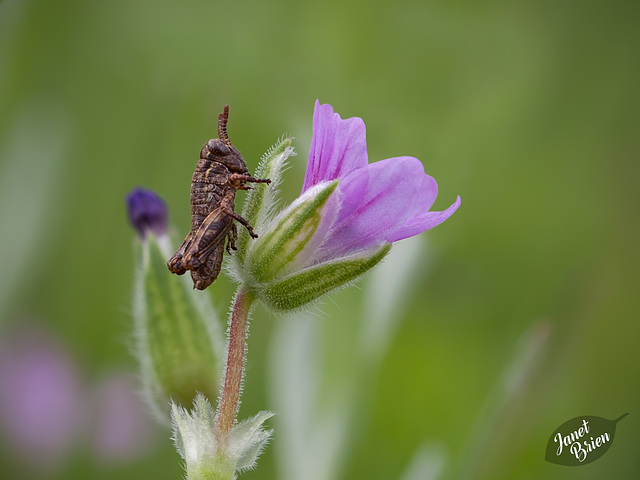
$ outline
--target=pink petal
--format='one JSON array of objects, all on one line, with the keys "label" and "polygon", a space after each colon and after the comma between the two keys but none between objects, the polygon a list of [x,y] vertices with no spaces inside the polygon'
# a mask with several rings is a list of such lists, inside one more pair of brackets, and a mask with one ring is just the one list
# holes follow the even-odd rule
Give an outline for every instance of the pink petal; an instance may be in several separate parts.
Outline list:
[{"label": "pink petal", "polygon": [[366,146],[366,130],[364,122],[361,118],[356,117],[343,120],[338,114],[334,112],[332,106],[327,104],[320,105],[316,99],[313,124],[313,135],[305,179],[303,185],[302,192],[314,185],[323,181],[328,181],[343,177],[355,169],[366,166],[368,162]]},{"label": "pink petal", "polygon": [[461,199],[459,195],[455,202],[445,210],[440,212],[426,212],[419,216],[413,218],[408,221],[394,233],[394,234],[389,240],[394,242],[413,236],[428,230],[440,224],[449,218],[457,210],[461,203]]},{"label": "pink petal", "polygon": [[374,163],[353,171],[340,182],[339,189],[341,193],[342,205],[337,220],[319,254],[323,258],[336,257],[369,247],[393,241],[398,230],[422,215],[432,206],[437,194],[437,185],[434,179],[424,173],[424,168],[420,161],[412,157],[397,157]]}]

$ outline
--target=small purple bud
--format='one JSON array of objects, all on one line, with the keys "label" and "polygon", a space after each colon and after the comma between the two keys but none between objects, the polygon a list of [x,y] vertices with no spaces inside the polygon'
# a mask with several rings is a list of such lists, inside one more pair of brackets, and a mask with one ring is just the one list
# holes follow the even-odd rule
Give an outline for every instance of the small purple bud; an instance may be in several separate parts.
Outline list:
[{"label": "small purple bud", "polygon": [[153,191],[135,187],[127,197],[127,203],[129,218],[131,223],[138,232],[141,239],[145,238],[149,229],[157,236],[165,234],[167,227],[167,208],[165,202]]}]

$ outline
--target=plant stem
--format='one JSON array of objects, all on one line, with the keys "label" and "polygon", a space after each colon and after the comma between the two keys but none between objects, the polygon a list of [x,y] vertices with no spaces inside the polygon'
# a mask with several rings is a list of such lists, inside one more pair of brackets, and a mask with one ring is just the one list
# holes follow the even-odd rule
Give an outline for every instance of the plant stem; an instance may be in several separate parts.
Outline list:
[{"label": "plant stem", "polygon": [[255,296],[241,287],[236,295],[230,321],[228,343],[227,363],[225,373],[224,384],[219,406],[218,417],[215,435],[220,445],[224,444],[227,436],[234,424],[239,405],[245,356],[245,347],[249,313]]}]

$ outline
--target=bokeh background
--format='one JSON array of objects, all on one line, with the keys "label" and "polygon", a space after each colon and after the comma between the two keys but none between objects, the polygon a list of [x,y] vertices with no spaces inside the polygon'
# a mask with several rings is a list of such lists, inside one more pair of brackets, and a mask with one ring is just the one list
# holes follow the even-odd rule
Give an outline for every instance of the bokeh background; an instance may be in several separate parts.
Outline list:
[{"label": "bokeh background", "polygon": [[[10,336],[28,330],[72,364],[78,388],[92,391],[76,415],[90,418],[105,381],[137,371],[130,349],[134,232],[127,223],[124,198],[134,186],[150,187],[166,199],[177,235],[187,231],[189,182],[201,145],[215,134],[216,116],[226,102],[231,105],[229,135],[253,171],[262,153],[284,133],[296,136],[296,152],[283,187],[285,202],[295,198],[301,186],[311,134],[314,100],[329,103],[344,117],[359,116],[366,122],[370,161],[406,154],[418,157],[441,187],[435,210],[445,209],[460,194],[463,205],[449,221],[420,237],[412,275],[386,351],[369,376],[352,414],[357,417],[334,478],[400,479],[420,448],[446,478],[636,478],[640,472],[639,234],[640,126],[640,4],[632,1],[473,1],[187,2],[3,0],[0,5],[0,331],[3,361],[16,364],[25,350]],[[144,424],[125,437],[136,444],[117,454],[101,454],[88,430],[48,464],[35,447],[26,451],[8,430],[6,414],[1,428],[0,478],[177,479],[183,472],[167,431]],[[590,414],[612,419],[628,411],[607,454],[593,464],[571,468],[544,462],[546,442],[555,428],[572,417]],[[288,321],[258,309],[252,324],[242,418],[275,406],[267,358],[273,358],[274,331]],[[367,309],[367,280],[312,309],[306,321],[321,331],[327,360],[335,346],[346,363],[326,368],[329,377],[350,361],[349,325]],[[241,475],[247,479],[284,479],[279,430],[254,471]],[[207,292],[223,317],[235,285],[222,277]],[[10,392],[15,382],[5,373],[0,382]]]}]

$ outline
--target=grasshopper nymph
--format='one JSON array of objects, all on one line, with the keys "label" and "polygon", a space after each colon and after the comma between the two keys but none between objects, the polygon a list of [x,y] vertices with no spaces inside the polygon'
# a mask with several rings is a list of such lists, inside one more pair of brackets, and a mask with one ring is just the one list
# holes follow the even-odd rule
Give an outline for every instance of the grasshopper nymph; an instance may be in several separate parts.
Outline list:
[{"label": "grasshopper nymph", "polygon": [[209,140],[203,147],[192,178],[190,199],[191,207],[191,230],[178,250],[169,260],[167,264],[171,272],[181,275],[190,269],[195,288],[202,290],[208,287],[217,277],[220,271],[226,242],[226,249],[228,253],[236,249],[235,242],[237,235],[235,220],[242,224],[253,238],[258,238],[251,225],[241,216],[233,210],[236,190],[248,190],[252,188],[245,183],[270,183],[270,179],[258,179],[251,176],[239,151],[231,144],[226,131],[229,106],[225,105],[224,112],[219,115],[218,128],[218,138]]}]

